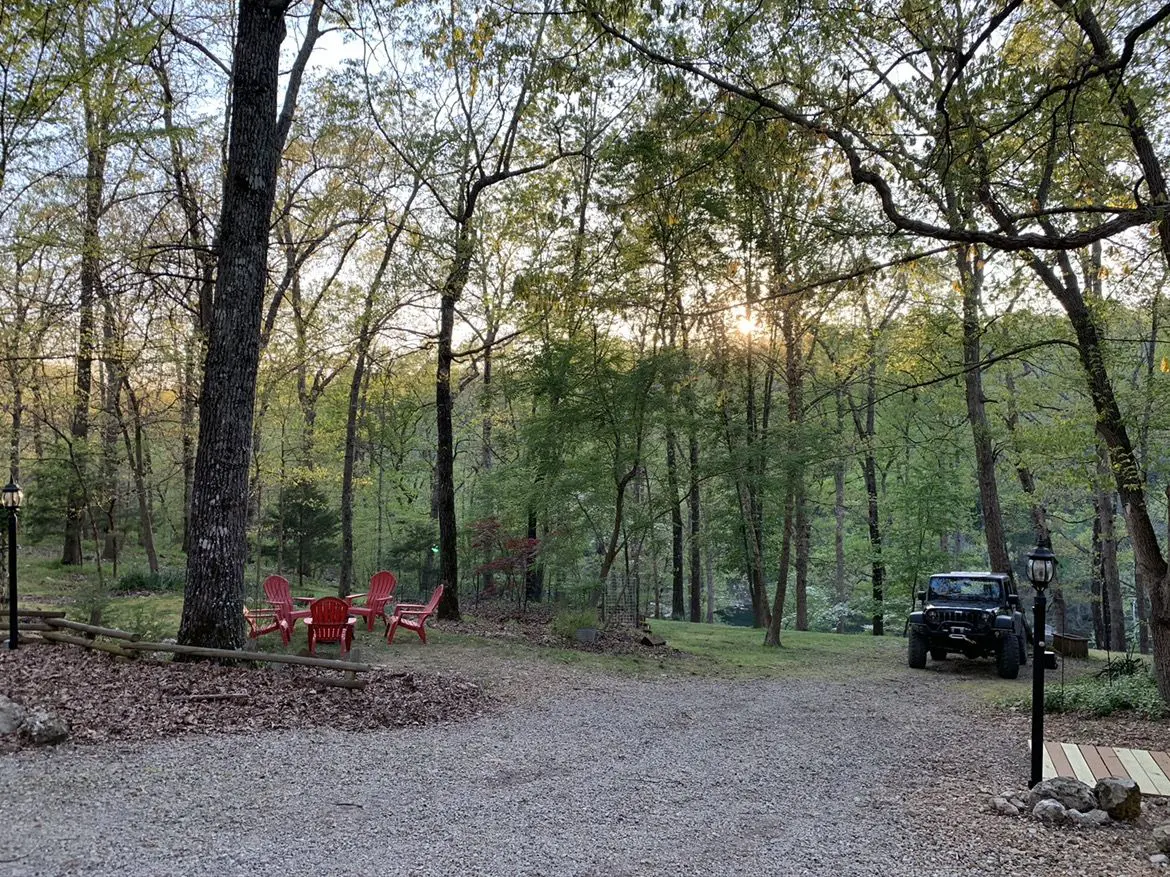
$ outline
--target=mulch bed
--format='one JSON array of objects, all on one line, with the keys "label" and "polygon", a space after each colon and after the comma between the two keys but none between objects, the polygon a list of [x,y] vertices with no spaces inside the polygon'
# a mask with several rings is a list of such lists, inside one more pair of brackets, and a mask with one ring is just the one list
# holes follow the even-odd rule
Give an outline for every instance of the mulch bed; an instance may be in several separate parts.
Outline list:
[{"label": "mulch bed", "polygon": [[[290,665],[261,665],[253,668],[146,658],[129,662],[67,646],[28,645],[13,652],[0,649],[0,693],[27,707],[41,707],[66,719],[72,728],[70,740],[80,744],[153,740],[187,734],[239,733],[320,726],[355,731],[463,720],[480,714],[493,703],[478,684],[454,677],[403,673],[380,667],[359,675],[369,683],[362,690],[325,687],[319,682],[326,671]],[[190,700],[191,695],[245,694],[245,700]],[[25,744],[14,735],[0,737],[0,751],[11,751]]]}]

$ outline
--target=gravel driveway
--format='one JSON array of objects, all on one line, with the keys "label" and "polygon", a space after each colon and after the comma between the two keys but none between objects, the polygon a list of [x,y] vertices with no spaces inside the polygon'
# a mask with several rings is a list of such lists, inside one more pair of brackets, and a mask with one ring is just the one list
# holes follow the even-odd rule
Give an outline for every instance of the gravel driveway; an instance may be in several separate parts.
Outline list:
[{"label": "gravel driveway", "polygon": [[965,706],[954,680],[930,673],[868,682],[638,680],[583,677],[553,686],[550,692],[464,724],[352,734],[320,730],[173,740],[144,746],[77,747],[0,757],[0,875],[184,875],[672,875],[1110,875],[1150,874],[1148,828],[1054,829],[984,811],[987,793],[1023,786],[1027,768],[1026,743],[983,712]]}]

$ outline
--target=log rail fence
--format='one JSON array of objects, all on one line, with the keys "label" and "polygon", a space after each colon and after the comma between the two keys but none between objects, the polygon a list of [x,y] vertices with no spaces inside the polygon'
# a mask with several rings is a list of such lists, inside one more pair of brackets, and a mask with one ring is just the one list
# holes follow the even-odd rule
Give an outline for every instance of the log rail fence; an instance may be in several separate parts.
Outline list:
[{"label": "log rail fence", "polygon": [[[144,641],[141,634],[68,620],[62,610],[17,609],[20,640],[21,644],[66,644],[103,652],[119,658],[131,660],[143,653],[158,652],[217,660],[291,664],[321,669],[342,671],[345,675],[315,677],[312,683],[332,687],[359,689],[366,687],[366,680],[357,678],[358,673],[371,671],[371,665],[354,661],[255,651],[240,651]],[[9,630],[6,615],[0,622],[0,630]]]}]

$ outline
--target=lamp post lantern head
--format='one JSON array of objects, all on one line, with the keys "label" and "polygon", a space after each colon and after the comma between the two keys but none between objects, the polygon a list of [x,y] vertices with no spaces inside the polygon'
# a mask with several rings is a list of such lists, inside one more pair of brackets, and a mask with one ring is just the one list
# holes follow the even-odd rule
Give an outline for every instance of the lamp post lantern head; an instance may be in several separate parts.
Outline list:
[{"label": "lamp post lantern head", "polygon": [[1029,579],[1036,590],[1041,592],[1054,580],[1057,561],[1055,555],[1046,544],[1039,544],[1027,554],[1027,571]]},{"label": "lamp post lantern head", "polygon": [[23,499],[23,490],[15,483],[10,481],[3,489],[0,499],[4,508],[15,511],[20,509]]}]

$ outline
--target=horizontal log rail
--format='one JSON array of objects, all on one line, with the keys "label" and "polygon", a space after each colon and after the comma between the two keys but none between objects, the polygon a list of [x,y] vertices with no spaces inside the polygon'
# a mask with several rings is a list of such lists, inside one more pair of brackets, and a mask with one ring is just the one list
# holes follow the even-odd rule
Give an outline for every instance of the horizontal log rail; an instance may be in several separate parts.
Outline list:
[{"label": "horizontal log rail", "polygon": [[45,624],[55,627],[59,627],[109,638],[131,641],[139,641],[143,638],[140,634],[68,620],[64,618],[51,617],[45,619]]},{"label": "horizontal log rail", "polygon": [[67,614],[62,610],[47,610],[27,609],[18,607],[17,612],[18,618],[37,618],[41,619],[54,618],[63,618]]},{"label": "horizontal log rail", "polygon": [[98,640],[75,636],[58,631],[49,631],[40,634],[41,638],[49,642],[69,644],[100,651],[120,657],[129,658],[133,656],[124,650],[119,644],[105,642]]},{"label": "horizontal log rail", "polygon": [[291,664],[352,672],[364,672],[372,670],[372,666],[368,664],[331,659],[252,651],[222,649],[174,644],[143,642],[128,642],[120,644],[121,648],[134,651],[146,651],[167,652],[198,657]]}]

